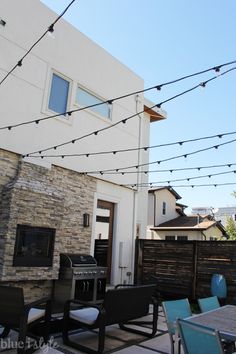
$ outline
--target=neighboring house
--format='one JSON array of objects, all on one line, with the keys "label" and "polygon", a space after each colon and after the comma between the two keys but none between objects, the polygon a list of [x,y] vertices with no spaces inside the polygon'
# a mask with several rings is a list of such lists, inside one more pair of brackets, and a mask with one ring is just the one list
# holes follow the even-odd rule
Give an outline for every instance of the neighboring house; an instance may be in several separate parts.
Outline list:
[{"label": "neighboring house", "polygon": [[225,235],[224,229],[221,223],[211,219],[213,218],[209,215],[205,216],[195,215],[185,216],[180,216],[175,219],[162,223],[155,227],[151,228],[152,231],[156,232],[158,238],[168,240],[196,240],[200,241],[211,240],[216,240],[221,237]]},{"label": "neighboring house", "polygon": [[171,187],[163,187],[152,190],[149,190],[149,207],[148,211],[149,215],[148,219],[149,223],[147,236],[151,238],[170,240],[215,240],[225,235],[225,231],[223,225],[218,221],[214,220],[212,216],[208,215],[193,215],[189,216],[185,215],[184,210],[186,206],[176,202],[181,198]]},{"label": "neighboring house", "polygon": [[169,187],[159,187],[154,189],[150,189],[148,195],[148,226],[156,226],[161,223],[168,221],[177,217],[184,212],[185,206],[176,202],[182,198],[173,188]]},{"label": "neighboring house", "polygon": [[215,220],[220,221],[223,225],[225,227],[227,223],[227,219],[230,218],[232,218],[235,223],[236,221],[236,207],[220,207],[216,208],[204,207],[197,207],[199,208],[194,208],[192,209],[192,213],[198,213],[202,214],[203,209],[205,214],[207,212],[210,214],[214,216]]},{"label": "neighboring house", "polygon": [[[129,93],[143,90],[144,84],[142,79],[104,50],[61,18],[56,24],[53,36],[45,36],[23,61],[23,65],[15,70],[1,85],[1,120],[0,127],[10,127],[15,124],[35,120],[35,123],[7,129],[0,129],[0,281],[5,282],[20,282],[33,297],[33,289],[41,289],[45,295],[52,289],[52,280],[59,278],[59,253],[85,253],[93,255],[95,239],[109,238],[109,253],[110,283],[115,284],[121,281],[128,281],[133,274],[134,254],[134,246],[137,229],[140,237],[146,237],[148,189],[143,188],[139,191],[121,185],[137,183],[137,177],[140,183],[147,183],[149,177],[144,174],[108,174],[101,172],[147,163],[149,159],[148,151],[140,150],[119,153],[115,151],[148,146],[150,123],[166,118],[165,112],[158,108],[149,108],[155,105],[145,99],[142,94],[130,96],[126,98],[108,103],[110,99]],[[55,19],[58,16],[38,0],[0,0],[0,13],[3,21],[0,25],[0,81]],[[62,113],[105,101],[103,105],[69,114]],[[125,256],[119,254],[122,244],[126,254],[125,273],[119,262]],[[61,115],[35,124],[38,119],[60,113]],[[122,123],[97,134],[95,132],[119,122],[123,120]],[[144,111],[126,122],[125,118]],[[82,156],[66,157],[67,154],[85,154]],[[106,151],[111,153],[101,155],[91,154]],[[36,152],[33,156],[21,157],[32,152]],[[76,139],[94,132],[86,138]],[[58,145],[65,142],[71,142],[60,147]],[[134,171],[139,172],[139,168],[133,167]],[[39,152],[50,147],[49,151]],[[43,155],[60,155],[50,157]]]}]

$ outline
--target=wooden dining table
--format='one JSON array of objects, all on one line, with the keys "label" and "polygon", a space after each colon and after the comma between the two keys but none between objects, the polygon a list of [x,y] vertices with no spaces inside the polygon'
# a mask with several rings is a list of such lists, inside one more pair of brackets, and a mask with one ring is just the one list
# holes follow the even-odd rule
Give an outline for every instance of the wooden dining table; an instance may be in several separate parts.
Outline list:
[{"label": "wooden dining table", "polygon": [[236,305],[226,305],[216,309],[199,314],[187,318],[185,319],[194,323],[208,327],[215,330],[219,331],[222,338],[232,341],[236,341]]}]

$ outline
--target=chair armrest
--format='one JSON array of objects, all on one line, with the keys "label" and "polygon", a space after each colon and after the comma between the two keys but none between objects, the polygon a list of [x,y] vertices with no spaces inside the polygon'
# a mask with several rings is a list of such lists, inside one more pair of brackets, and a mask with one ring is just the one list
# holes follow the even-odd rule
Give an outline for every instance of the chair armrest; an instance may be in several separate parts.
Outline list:
[{"label": "chair armrest", "polygon": [[[51,302],[50,298],[46,297],[39,299],[25,305],[24,308],[24,312],[27,317],[30,310],[30,309],[35,308],[40,308],[45,309],[45,319],[48,320],[51,318]],[[43,306],[41,305],[46,304]]]},{"label": "chair armrest", "polygon": [[139,285],[136,284],[117,284],[115,287],[115,289],[122,287],[135,287]]},{"label": "chair armrest", "polygon": [[27,307],[31,308],[36,307],[40,305],[44,304],[48,305],[46,304],[51,301],[50,298],[46,297],[39,299],[29,303],[25,304],[25,308],[29,308]]},{"label": "chair armrest", "polygon": [[80,300],[74,299],[70,299],[65,302],[65,307],[63,308],[67,308],[69,310],[71,306],[71,304],[75,304],[82,305],[84,307],[90,307],[97,308],[99,310],[101,309],[101,305],[92,304],[88,302]]}]

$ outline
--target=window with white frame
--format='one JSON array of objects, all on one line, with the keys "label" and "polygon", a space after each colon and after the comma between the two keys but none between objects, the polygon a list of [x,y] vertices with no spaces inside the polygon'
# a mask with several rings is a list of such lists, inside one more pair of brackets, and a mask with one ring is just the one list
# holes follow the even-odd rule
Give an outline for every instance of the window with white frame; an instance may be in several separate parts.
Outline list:
[{"label": "window with white frame", "polygon": [[177,236],[177,240],[180,241],[188,241],[188,236]]},{"label": "window with white frame", "polygon": [[110,119],[111,119],[111,104],[101,99],[95,95],[91,93],[85,89],[79,86],[78,85],[76,100],[78,104],[84,107],[89,106],[94,106],[89,108],[89,109],[103,117]]},{"label": "window with white frame", "polygon": [[65,113],[67,110],[69,91],[70,85],[70,81],[55,73],[54,74],[53,72],[51,81],[50,94],[48,104],[48,108],[54,112],[66,115]]},{"label": "window with white frame", "polygon": [[175,240],[175,236],[173,235],[174,236],[170,235],[166,235],[165,238],[165,240],[170,241],[174,241]]}]

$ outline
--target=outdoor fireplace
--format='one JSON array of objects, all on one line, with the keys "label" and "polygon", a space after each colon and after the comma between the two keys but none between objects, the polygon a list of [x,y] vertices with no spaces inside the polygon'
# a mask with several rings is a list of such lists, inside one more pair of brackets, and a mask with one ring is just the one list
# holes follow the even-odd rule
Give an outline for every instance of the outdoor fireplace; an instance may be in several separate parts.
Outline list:
[{"label": "outdoor fireplace", "polygon": [[26,225],[17,225],[16,237],[14,253],[13,262],[13,266],[43,267],[48,267],[52,266],[55,235],[55,229],[51,228],[38,227],[34,227]]}]

